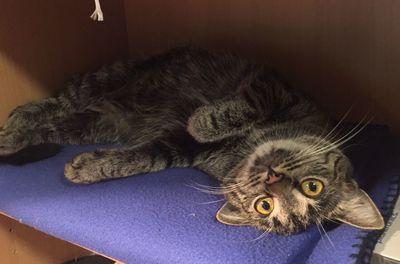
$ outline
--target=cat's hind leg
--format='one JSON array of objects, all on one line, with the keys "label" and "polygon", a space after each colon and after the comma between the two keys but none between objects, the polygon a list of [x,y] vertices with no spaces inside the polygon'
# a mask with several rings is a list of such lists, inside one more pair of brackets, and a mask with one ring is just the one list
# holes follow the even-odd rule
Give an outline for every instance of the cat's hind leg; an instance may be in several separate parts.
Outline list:
[{"label": "cat's hind leg", "polygon": [[31,102],[17,107],[11,112],[2,129],[10,128],[14,130],[20,127],[34,127],[44,122],[66,116],[74,112],[82,112],[87,106],[96,102],[106,94],[114,92],[124,86],[132,77],[134,68],[136,64],[134,61],[123,61],[105,66],[97,70],[88,72],[84,74],[77,75],[68,82],[65,88],[56,96]]},{"label": "cat's hind leg", "polygon": [[99,150],[92,152],[84,153],[77,156],[71,161],[67,163],[64,170],[65,176],[68,180],[74,183],[87,184],[144,173],[159,171],[171,167],[186,167],[190,166],[190,161],[172,149],[161,143],[152,143],[145,146],[131,149],[111,149]]},{"label": "cat's hind leg", "polygon": [[[0,131],[0,156],[10,155],[27,146],[54,141],[54,143],[68,143],[71,141],[78,142],[83,140],[67,136],[67,131],[58,131],[61,136],[66,136],[66,139],[57,138],[57,127],[63,128],[63,123],[67,125],[75,113],[84,113],[88,106],[98,103],[107,94],[115,92],[126,84],[131,79],[135,63],[131,61],[119,62],[106,66],[94,71],[77,76],[67,83],[67,87],[56,96],[32,102],[16,107],[10,114]],[[46,139],[46,135],[41,135],[40,132],[44,133],[48,132],[49,140]],[[76,118],[75,122],[80,122]],[[80,114],[81,118],[84,115]]]},{"label": "cat's hind leg", "polygon": [[0,156],[6,156],[15,153],[28,146],[48,143],[61,144],[92,144],[99,143],[103,144],[110,143],[118,143],[119,138],[124,134],[119,131],[122,121],[117,122],[113,119],[112,114],[109,115],[88,109],[82,112],[69,114],[68,116],[53,120],[48,121],[44,121],[34,127],[20,127],[16,129],[7,128],[0,131]]}]

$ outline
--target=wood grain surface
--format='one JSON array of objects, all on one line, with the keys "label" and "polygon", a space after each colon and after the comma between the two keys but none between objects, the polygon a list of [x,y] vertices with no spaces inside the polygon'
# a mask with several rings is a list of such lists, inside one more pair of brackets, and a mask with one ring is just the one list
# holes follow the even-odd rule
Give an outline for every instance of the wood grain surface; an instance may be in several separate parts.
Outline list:
[{"label": "wood grain surface", "polygon": [[213,48],[232,50],[241,55],[260,62],[265,62],[277,69],[290,85],[308,91],[331,113],[339,118],[352,107],[350,115],[351,119],[357,121],[365,116],[372,117],[374,122],[387,124],[400,131],[400,0],[328,0],[324,1],[310,0],[249,0],[204,0],[200,1],[178,0],[159,0],[137,1],[125,0],[125,5],[130,51],[133,56],[141,56],[154,53],[169,47],[190,43]]},{"label": "wood grain surface", "polygon": [[58,89],[62,88],[63,84],[72,74],[89,69],[122,57],[126,57],[128,52],[124,5],[122,0],[102,0],[101,2],[106,18],[104,22],[94,22],[89,17],[95,8],[92,0],[81,0],[77,1],[65,0],[45,0],[25,1],[3,0],[0,5],[0,123],[2,123],[10,111],[16,106],[32,100],[44,97]]}]

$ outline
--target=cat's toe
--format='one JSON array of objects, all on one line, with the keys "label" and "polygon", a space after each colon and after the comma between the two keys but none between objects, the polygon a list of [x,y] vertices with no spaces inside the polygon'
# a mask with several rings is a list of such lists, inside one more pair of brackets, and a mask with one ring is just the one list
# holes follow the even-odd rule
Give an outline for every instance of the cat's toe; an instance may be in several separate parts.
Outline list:
[{"label": "cat's toe", "polygon": [[88,184],[97,182],[101,180],[99,172],[99,167],[95,161],[96,155],[93,153],[83,153],[83,154],[76,156],[73,160],[66,164],[64,170],[64,174],[65,178],[71,182],[79,184]]},{"label": "cat's toe", "polygon": [[74,183],[80,183],[81,180],[80,179],[79,175],[76,171],[76,170],[72,165],[72,163],[67,163],[64,168],[64,175],[67,180]]},{"label": "cat's toe", "polygon": [[93,177],[92,173],[88,172],[88,170],[82,168],[78,169],[73,166],[72,163],[67,163],[64,168],[64,175],[67,180],[73,183],[80,184],[90,184],[96,182],[97,182],[96,177]]}]

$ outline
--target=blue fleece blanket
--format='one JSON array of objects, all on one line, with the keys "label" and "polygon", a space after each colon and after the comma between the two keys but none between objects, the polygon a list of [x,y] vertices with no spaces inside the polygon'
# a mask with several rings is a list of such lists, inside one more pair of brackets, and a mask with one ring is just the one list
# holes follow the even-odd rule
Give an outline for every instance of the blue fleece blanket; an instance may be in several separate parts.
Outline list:
[{"label": "blue fleece blanket", "polygon": [[[316,227],[312,227],[301,233],[286,237],[270,234],[258,240],[260,232],[250,227],[234,227],[221,224],[215,220],[215,213],[222,204],[221,197],[206,194],[189,187],[195,183],[216,186],[216,182],[206,175],[193,169],[171,169],[160,172],[85,186],[74,185],[63,179],[63,164],[80,152],[91,150],[95,146],[74,147],[68,146],[55,156],[48,159],[20,166],[0,164],[0,211],[24,223],[51,235],[83,246],[127,263],[207,263],[351,263],[368,261],[371,250],[380,232],[365,232],[346,225],[325,225],[327,235]],[[388,129],[378,126],[370,126],[355,141],[357,145],[349,147],[349,155],[355,166],[355,174],[360,183],[378,205],[385,213],[391,210],[392,201],[398,192],[398,186],[395,176],[400,174],[399,156],[393,145],[399,142],[389,137]]]}]

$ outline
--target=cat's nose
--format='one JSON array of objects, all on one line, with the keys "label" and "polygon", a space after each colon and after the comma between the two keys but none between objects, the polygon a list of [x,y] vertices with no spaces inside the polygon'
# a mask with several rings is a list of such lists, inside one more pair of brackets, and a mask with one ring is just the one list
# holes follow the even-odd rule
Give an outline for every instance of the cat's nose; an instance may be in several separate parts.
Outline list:
[{"label": "cat's nose", "polygon": [[266,182],[266,184],[270,185],[274,183],[279,182],[284,176],[285,175],[281,173],[277,173],[270,165],[268,168],[267,178],[265,182]]}]

